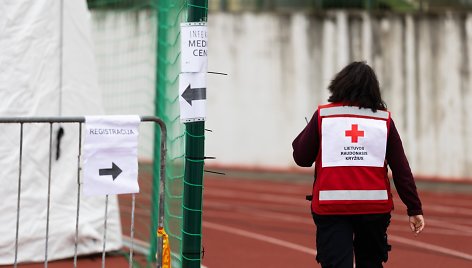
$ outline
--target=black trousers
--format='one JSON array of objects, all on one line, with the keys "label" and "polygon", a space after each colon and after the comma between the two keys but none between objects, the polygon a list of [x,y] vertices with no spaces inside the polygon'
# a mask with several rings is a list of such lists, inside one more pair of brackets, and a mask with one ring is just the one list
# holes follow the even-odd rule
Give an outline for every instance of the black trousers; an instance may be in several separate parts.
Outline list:
[{"label": "black trousers", "polygon": [[316,237],[317,255],[316,260],[320,263],[323,268],[352,268],[355,255],[356,268],[379,268],[383,267],[382,263],[387,261],[388,257],[388,252],[392,248],[387,242],[387,228],[390,223],[391,213],[383,214],[349,215],[318,215],[313,213],[313,218],[317,228]]}]

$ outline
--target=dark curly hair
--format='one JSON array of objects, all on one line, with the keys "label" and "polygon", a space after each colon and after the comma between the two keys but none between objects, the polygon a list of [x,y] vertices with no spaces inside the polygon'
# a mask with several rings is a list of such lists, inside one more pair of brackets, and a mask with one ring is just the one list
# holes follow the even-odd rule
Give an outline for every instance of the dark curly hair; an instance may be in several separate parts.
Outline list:
[{"label": "dark curly hair", "polygon": [[352,62],[341,70],[334,78],[331,82],[328,88],[331,93],[331,95],[328,100],[330,102],[342,103],[346,105],[354,106],[358,106],[362,108],[369,108],[375,112],[378,110],[386,110],[386,103],[382,100],[378,81],[375,73],[373,69],[363,61],[361,62]]}]

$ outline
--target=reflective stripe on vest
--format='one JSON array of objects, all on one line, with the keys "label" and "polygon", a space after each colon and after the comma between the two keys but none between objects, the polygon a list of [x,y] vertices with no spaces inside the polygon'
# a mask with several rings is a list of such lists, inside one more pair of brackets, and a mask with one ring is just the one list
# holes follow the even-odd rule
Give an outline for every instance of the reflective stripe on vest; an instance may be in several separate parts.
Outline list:
[{"label": "reflective stripe on vest", "polygon": [[350,106],[336,106],[332,107],[329,107],[320,109],[320,116],[324,117],[328,116],[339,115],[351,115],[364,116],[382,119],[388,119],[389,117],[389,113],[385,111],[379,110],[378,109],[375,113],[370,109],[356,107]]},{"label": "reflective stripe on vest", "polygon": [[388,194],[386,190],[325,190],[319,192],[319,200],[322,201],[350,200],[354,200],[358,201],[365,200],[388,200]]}]

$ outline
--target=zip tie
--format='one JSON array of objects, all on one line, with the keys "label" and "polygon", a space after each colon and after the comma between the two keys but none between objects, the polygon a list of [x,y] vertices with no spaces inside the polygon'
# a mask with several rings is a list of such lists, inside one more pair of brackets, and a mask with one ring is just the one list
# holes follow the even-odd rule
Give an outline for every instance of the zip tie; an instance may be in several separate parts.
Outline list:
[{"label": "zip tie", "polygon": [[201,261],[201,258],[196,259],[194,258],[189,258],[184,256],[185,253],[182,253],[182,258],[186,259],[184,260],[193,261]]},{"label": "zip tie", "polygon": [[197,138],[203,138],[206,136],[204,135],[194,135],[190,133],[187,131],[185,131],[185,134],[189,135],[190,137]]},{"label": "zip tie", "polygon": [[197,157],[193,157],[187,156],[186,158],[190,160],[196,161],[199,160],[204,160],[208,159],[212,160],[216,159],[216,157],[210,156],[204,156],[203,158]]},{"label": "zip tie", "polygon": [[199,8],[203,9],[208,10],[208,8],[204,6],[196,5],[188,3],[187,4],[188,6],[193,7]]},{"label": "zip tie", "polygon": [[193,209],[189,208],[184,205],[182,205],[183,208],[190,211],[198,212],[202,212],[202,210],[200,209]]},{"label": "zip tie", "polygon": [[193,236],[202,236],[201,233],[189,233],[185,231],[183,229],[181,230],[184,234],[188,235]]},{"label": "zip tie", "polygon": [[224,76],[229,75],[227,73],[217,72],[208,71],[209,74],[226,75]]},{"label": "zip tie", "polygon": [[221,175],[226,175],[226,173],[214,171],[208,170],[204,170],[204,172],[216,174]]},{"label": "zip tie", "polygon": [[185,184],[196,187],[203,187],[203,185],[201,184],[195,184],[188,182],[185,180],[184,179],[184,184]]},{"label": "zip tie", "polygon": [[204,159],[193,159],[186,157],[185,158],[185,159],[191,162],[195,162],[196,163],[200,162],[204,162]]}]

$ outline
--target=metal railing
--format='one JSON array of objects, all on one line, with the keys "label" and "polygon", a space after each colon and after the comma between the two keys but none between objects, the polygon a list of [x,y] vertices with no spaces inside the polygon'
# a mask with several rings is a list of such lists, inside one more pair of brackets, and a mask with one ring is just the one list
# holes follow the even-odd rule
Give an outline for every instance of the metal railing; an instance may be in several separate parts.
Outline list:
[{"label": "metal railing", "polygon": [[[15,240],[14,267],[18,266],[18,247],[20,220],[20,208],[22,177],[24,124],[49,124],[49,152],[48,175],[48,190],[46,220],[46,233],[44,263],[46,268],[48,264],[49,223],[49,219],[51,200],[51,181],[53,124],[67,123],[78,124],[79,137],[78,148],[79,153],[77,164],[77,183],[78,185],[75,230],[74,253],[74,267],[77,267],[78,243],[79,232],[80,200],[80,196],[81,184],[80,180],[82,143],[82,124],[85,123],[85,117],[0,117],[0,124],[20,124],[20,136],[18,172],[18,186]],[[165,183],[166,155],[167,151],[166,144],[166,140],[167,132],[165,123],[159,118],[152,116],[140,116],[141,122],[153,122],[159,125],[161,132],[161,141],[160,148],[161,154],[160,165],[159,212],[158,227],[164,227],[164,199]],[[131,225],[129,263],[129,267],[133,267],[134,233],[135,194],[132,194]],[[105,257],[107,225],[108,195],[106,195],[105,204],[102,262],[102,267],[105,267]],[[156,266],[162,267],[162,238],[158,238],[158,245],[156,255],[158,260]]]}]

